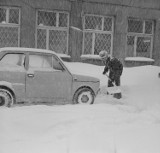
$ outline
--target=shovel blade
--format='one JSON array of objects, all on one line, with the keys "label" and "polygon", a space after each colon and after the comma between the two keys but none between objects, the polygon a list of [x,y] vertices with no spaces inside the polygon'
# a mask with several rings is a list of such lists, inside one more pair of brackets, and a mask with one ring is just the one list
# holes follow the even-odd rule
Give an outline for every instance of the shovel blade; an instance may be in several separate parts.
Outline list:
[{"label": "shovel blade", "polygon": [[114,87],[109,87],[108,86],[107,91],[111,94],[121,93],[121,92],[120,88],[116,86],[117,87],[112,86]]}]

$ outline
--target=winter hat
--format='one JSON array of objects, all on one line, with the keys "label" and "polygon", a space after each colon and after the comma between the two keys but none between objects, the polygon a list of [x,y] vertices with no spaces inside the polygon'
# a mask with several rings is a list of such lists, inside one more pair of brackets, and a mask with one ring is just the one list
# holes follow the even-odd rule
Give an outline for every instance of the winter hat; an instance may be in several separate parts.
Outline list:
[{"label": "winter hat", "polygon": [[99,52],[99,55],[101,59],[106,59],[108,56],[108,52],[104,50],[103,50]]}]

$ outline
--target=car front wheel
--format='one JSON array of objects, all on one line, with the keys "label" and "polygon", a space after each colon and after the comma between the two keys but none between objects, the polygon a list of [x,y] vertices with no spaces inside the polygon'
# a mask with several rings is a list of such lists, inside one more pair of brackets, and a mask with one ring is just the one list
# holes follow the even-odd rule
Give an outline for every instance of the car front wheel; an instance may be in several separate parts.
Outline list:
[{"label": "car front wheel", "polygon": [[95,95],[93,91],[91,89],[87,88],[83,87],[85,88],[82,88],[77,91],[76,92],[74,96],[73,101],[75,104],[93,104],[94,103]]},{"label": "car front wheel", "polygon": [[6,89],[0,89],[0,107],[3,106],[8,107],[12,106],[14,102],[14,98],[10,91]]}]

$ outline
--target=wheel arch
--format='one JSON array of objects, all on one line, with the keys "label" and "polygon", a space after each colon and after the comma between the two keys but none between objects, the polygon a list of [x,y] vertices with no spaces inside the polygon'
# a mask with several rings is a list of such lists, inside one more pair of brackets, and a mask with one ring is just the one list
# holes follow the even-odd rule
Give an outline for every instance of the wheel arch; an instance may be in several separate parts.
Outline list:
[{"label": "wheel arch", "polygon": [[79,90],[84,89],[82,88],[86,88],[90,90],[91,90],[95,98],[96,95],[94,91],[91,87],[87,86],[82,86],[80,87],[76,90],[75,91],[73,95],[72,101],[74,104],[74,100],[75,96]]},{"label": "wheel arch", "polygon": [[14,103],[16,99],[16,97],[14,91],[11,87],[3,84],[0,84],[0,88],[3,89],[8,90],[12,95],[14,99]]},{"label": "wheel arch", "polygon": [[89,86],[82,86],[78,88],[74,93],[74,96],[77,91],[82,89],[83,88],[87,88],[91,90],[94,94],[95,96],[95,93],[93,89]]}]

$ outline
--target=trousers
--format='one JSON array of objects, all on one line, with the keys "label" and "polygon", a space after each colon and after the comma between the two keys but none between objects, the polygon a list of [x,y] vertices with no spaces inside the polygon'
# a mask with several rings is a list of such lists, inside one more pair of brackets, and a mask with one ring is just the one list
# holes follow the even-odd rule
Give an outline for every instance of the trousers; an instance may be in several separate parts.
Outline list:
[{"label": "trousers", "polygon": [[116,86],[120,86],[120,79],[121,75],[119,75],[118,71],[117,73],[115,72],[110,72],[109,75],[110,80],[109,78],[108,81],[108,87],[110,87],[114,86],[113,83],[114,82]]}]

